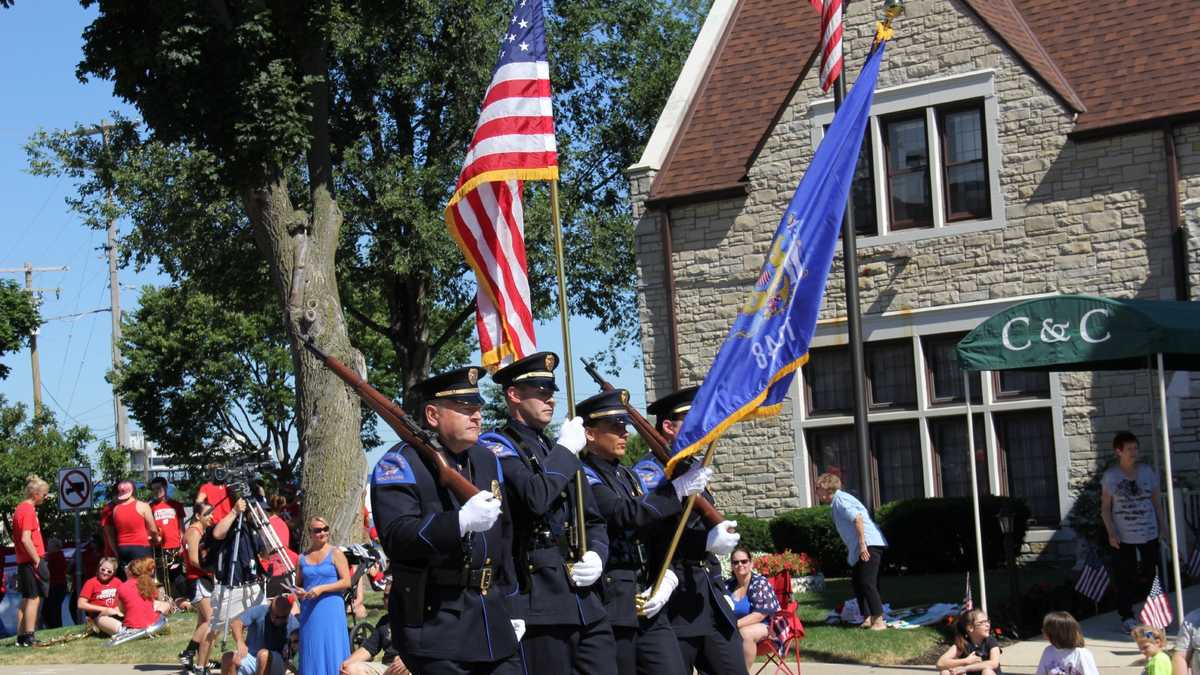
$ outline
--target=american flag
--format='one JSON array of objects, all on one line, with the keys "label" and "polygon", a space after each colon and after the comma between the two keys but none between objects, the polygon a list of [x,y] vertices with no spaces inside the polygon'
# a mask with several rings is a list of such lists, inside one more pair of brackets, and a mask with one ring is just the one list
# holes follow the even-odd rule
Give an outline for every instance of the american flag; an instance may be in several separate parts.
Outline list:
[{"label": "american flag", "polygon": [[1098,604],[1104,596],[1110,584],[1110,579],[1106,567],[1097,559],[1093,559],[1084,568],[1075,587],[1076,591]]},{"label": "american flag", "polygon": [[842,0],[809,0],[813,7],[821,16],[821,37],[820,82],[822,91],[828,91],[841,73],[843,64],[842,45],[843,24],[842,15]]},{"label": "american flag", "polygon": [[1188,576],[1194,579],[1200,578],[1200,546],[1198,546],[1193,551],[1191,555],[1187,560],[1185,570]]},{"label": "american flag", "polygon": [[1149,593],[1138,619],[1143,623],[1163,630],[1172,623],[1173,617],[1167,596],[1164,592],[1158,575],[1156,574]]},{"label": "american flag", "polygon": [[962,603],[962,612],[970,611],[974,608],[973,604],[972,589],[970,579],[970,572],[968,572],[966,578],[966,583],[964,597]]},{"label": "american flag", "polygon": [[522,180],[557,180],[558,170],[542,0],[517,0],[500,40],[500,52],[454,192],[444,214],[450,231],[476,275],[478,285],[476,318],[484,366],[493,369],[509,359],[518,359],[536,350],[523,230]]}]

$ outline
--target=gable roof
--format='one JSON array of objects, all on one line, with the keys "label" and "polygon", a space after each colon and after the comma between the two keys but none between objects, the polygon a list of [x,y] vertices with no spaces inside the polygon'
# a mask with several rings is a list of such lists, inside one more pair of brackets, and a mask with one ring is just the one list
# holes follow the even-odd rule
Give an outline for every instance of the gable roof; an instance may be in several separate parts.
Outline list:
[{"label": "gable roof", "polygon": [[[1200,3],[1195,0],[961,0],[1016,55],[1030,71],[1078,115],[1072,135],[1116,133],[1133,126],[1200,113],[1200,87],[1193,81],[1200,70],[1200,41],[1191,34],[1200,23]],[[819,27],[818,16],[807,3],[772,0],[740,0],[661,169],[651,188],[650,201],[700,200],[744,190],[748,167],[815,60]]]}]

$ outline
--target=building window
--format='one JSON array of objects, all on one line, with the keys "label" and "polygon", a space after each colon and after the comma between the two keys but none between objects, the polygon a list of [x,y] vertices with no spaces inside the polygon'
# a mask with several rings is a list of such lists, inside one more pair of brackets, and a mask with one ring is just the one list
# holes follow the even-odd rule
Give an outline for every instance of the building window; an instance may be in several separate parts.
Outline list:
[{"label": "building window", "polygon": [[1059,517],[1058,489],[1054,448],[1052,416],[1049,409],[1043,410],[1002,413],[995,416],[997,439],[1007,491],[1010,496],[1023,498],[1029,506],[1034,524],[1044,527],[1058,526]]},{"label": "building window", "polygon": [[874,180],[873,159],[873,146],[868,128],[856,166],[851,187],[851,201],[854,227],[858,236],[873,236],[878,234]]},{"label": "building window", "polygon": [[876,464],[876,475],[879,488],[878,503],[882,504],[899,500],[924,497],[924,487],[922,478],[921,445],[919,432],[916,421],[871,425],[870,433],[873,458]]},{"label": "building window", "polygon": [[[811,462],[807,468],[810,480],[825,471],[835,472],[864,503],[873,508],[897,499],[968,496],[971,492],[966,423],[967,403],[955,348],[962,335],[958,332],[935,333],[936,323],[918,327],[880,328],[873,334],[888,338],[868,341],[865,346],[870,456],[870,485],[862,485],[852,417],[853,402],[848,350],[844,345],[820,346],[827,337],[818,334],[817,346],[797,379],[805,404],[796,406],[799,440]],[[1014,372],[970,373],[977,485],[981,494],[1004,493],[1027,500],[1037,527],[1056,527],[1060,518],[1058,454],[1061,432],[1052,425],[1055,402],[1051,397],[1052,378],[1046,373]],[[895,338],[901,329],[908,337]],[[954,330],[964,326],[955,319]]]},{"label": "building window", "polygon": [[982,102],[975,102],[964,108],[939,110],[939,126],[941,141],[945,207],[946,222],[990,217],[990,200],[988,186],[984,116]]},{"label": "building window", "polygon": [[867,376],[869,405],[875,409],[895,408],[906,409],[916,407],[916,391],[913,364],[913,354],[911,341],[902,340],[898,341],[871,343],[864,346],[864,356]]},{"label": "building window", "polygon": [[[970,468],[968,461],[967,433],[965,415],[932,418],[929,423],[930,438],[936,463],[937,491],[941,497],[967,497],[971,495],[970,484]],[[989,494],[987,453],[984,417],[980,414],[976,414],[973,421],[974,441],[974,459],[976,466],[977,489],[980,495]]]},{"label": "building window", "polygon": [[890,214],[890,225],[893,230],[921,227],[933,227],[933,214],[925,113],[919,110],[917,115],[883,121]]},{"label": "building window", "polygon": [[807,442],[812,470],[812,480],[822,473],[834,473],[840,477],[844,488],[864,502],[868,501],[861,492],[861,470],[854,435],[853,427],[834,427],[808,431]]},{"label": "building window", "polygon": [[843,347],[812,350],[810,361],[804,368],[808,403],[808,413],[813,416],[837,414],[847,414],[853,410],[853,394],[850,359],[848,349]]},{"label": "building window", "polygon": [[[923,342],[929,398],[932,405],[950,405],[963,403],[963,374],[958,364],[957,345],[962,338],[963,333],[950,336],[936,336],[923,338]],[[981,377],[979,373],[970,373],[971,403],[978,404],[982,403],[981,386]]]}]

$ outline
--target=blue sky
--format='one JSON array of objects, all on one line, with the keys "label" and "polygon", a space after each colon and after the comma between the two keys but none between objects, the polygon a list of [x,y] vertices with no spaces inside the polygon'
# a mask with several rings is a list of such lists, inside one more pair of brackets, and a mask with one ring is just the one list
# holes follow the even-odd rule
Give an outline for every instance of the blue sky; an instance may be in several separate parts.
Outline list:
[{"label": "blue sky", "polygon": [[[108,275],[103,248],[105,233],[88,230],[67,207],[63,199],[75,191],[71,181],[29,175],[23,144],[38,128],[59,129],[111,119],[113,110],[136,118],[134,109],[113,97],[108,82],[80,83],[73,74],[81,55],[81,32],[95,15],[95,9],[84,10],[75,2],[25,1],[0,12],[0,91],[4,91],[0,120],[0,268],[18,268],[28,261],[36,267],[70,267],[69,271],[34,275],[34,286],[61,289],[61,293],[44,293],[41,311],[45,319],[103,310],[73,318],[47,321],[38,337],[44,403],[64,422],[88,425],[100,439],[115,437],[111,389],[103,377],[111,365]],[[5,364],[13,369],[8,378],[0,381],[0,393],[10,401],[33,403],[29,350],[5,356]],[[136,308],[141,285],[166,283],[153,269],[142,273],[120,270],[121,308],[126,313]],[[575,356],[590,356],[607,346],[607,338],[597,333],[588,320],[572,321],[572,345]],[[620,358],[621,376],[612,379],[616,385],[630,389],[633,402],[644,405],[642,370],[634,365],[635,353]],[[540,347],[561,352],[561,337],[557,320],[536,327]],[[581,367],[575,369],[577,399],[598,391]],[[23,282],[22,274],[2,274],[0,278]]]}]

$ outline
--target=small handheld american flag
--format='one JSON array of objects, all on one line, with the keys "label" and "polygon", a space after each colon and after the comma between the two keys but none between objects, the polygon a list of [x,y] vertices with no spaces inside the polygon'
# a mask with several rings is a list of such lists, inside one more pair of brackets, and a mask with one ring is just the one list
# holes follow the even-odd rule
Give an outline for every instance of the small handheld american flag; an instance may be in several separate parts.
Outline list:
[{"label": "small handheld american flag", "polygon": [[967,571],[964,597],[962,603],[962,611],[965,612],[970,611],[974,608],[973,603],[972,588],[970,578],[970,572]]},{"label": "small handheld american flag", "polygon": [[1110,584],[1110,579],[1106,568],[1097,558],[1093,558],[1085,567],[1076,585],[1076,591],[1098,604],[1104,596]]},{"label": "small handheld american flag", "polygon": [[1149,593],[1139,617],[1140,622],[1162,630],[1172,623],[1173,617],[1167,596],[1164,592],[1158,575],[1156,574]]}]

